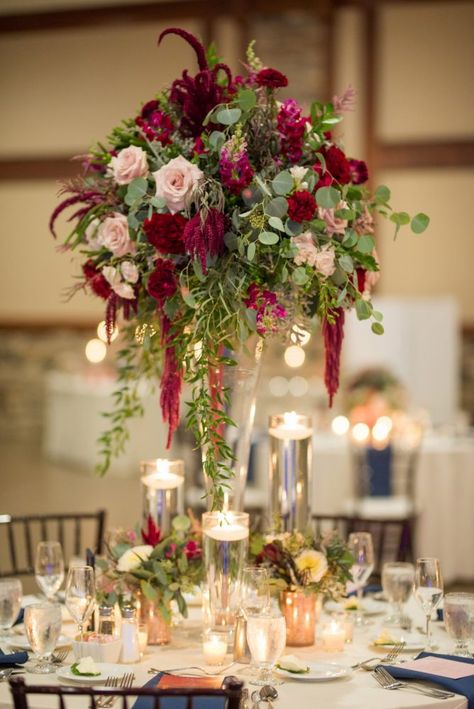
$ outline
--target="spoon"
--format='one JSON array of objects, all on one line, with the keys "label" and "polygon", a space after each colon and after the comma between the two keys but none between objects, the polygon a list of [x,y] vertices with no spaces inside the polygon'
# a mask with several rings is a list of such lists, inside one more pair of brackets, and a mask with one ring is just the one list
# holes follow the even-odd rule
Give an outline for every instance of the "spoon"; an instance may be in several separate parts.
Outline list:
[{"label": "spoon", "polygon": [[264,685],[260,690],[260,696],[261,700],[269,704],[270,709],[273,707],[271,700],[276,700],[278,697],[278,692],[274,686],[268,685]]},{"label": "spoon", "polygon": [[259,704],[261,697],[260,698],[260,693],[258,690],[254,690],[251,695],[251,699],[253,703],[253,705],[252,709],[258,709]]}]

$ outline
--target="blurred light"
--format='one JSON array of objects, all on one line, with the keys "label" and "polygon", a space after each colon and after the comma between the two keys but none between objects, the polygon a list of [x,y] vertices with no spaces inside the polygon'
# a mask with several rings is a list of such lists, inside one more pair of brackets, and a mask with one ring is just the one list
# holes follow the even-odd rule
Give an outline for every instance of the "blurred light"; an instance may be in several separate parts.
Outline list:
[{"label": "blurred light", "polygon": [[311,337],[310,333],[297,325],[294,325],[291,333],[290,338],[293,343],[297,345],[304,346],[308,343]]},{"label": "blurred light", "polygon": [[288,392],[289,388],[289,384],[288,380],[284,377],[280,376],[273,376],[269,381],[269,389],[271,394],[276,397],[281,397],[285,396]]},{"label": "blurred light", "polygon": [[[97,334],[99,339],[105,343],[107,343],[106,321],[101,321],[98,325],[97,330]],[[112,342],[117,338],[119,331],[117,325],[115,325],[111,333],[110,342]]]},{"label": "blurred light", "polygon": [[367,424],[360,422],[353,426],[352,433],[354,440],[361,443],[366,441],[369,437],[370,434],[370,430]]},{"label": "blurred light", "polygon": [[309,386],[308,381],[303,377],[299,376],[295,376],[290,379],[289,384],[289,390],[291,395],[297,397],[305,396],[308,392]]},{"label": "blurred light", "polygon": [[95,338],[88,341],[85,348],[85,355],[89,362],[94,363],[98,363],[104,360],[106,356],[107,352],[107,348],[104,342],[99,339]]},{"label": "blurred light", "polygon": [[376,420],[372,430],[372,435],[374,439],[379,442],[384,441],[388,438],[393,426],[392,420],[387,416],[382,416]]},{"label": "blurred light", "polygon": [[348,431],[350,427],[350,423],[347,417],[341,415],[337,415],[333,420],[331,424],[331,428],[334,434],[339,435],[345,435]]},{"label": "blurred light", "polygon": [[287,365],[292,368],[296,368],[302,366],[305,360],[305,353],[301,346],[296,345],[292,345],[287,347],[284,353],[284,359]]}]

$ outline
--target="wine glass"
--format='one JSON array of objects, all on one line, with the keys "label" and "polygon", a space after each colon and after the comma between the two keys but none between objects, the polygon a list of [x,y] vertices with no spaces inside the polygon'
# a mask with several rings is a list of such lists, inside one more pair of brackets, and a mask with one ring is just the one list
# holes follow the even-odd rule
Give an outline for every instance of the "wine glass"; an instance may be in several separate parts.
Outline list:
[{"label": "wine glass", "polygon": [[36,656],[36,662],[26,664],[28,672],[40,674],[55,673],[58,667],[49,661],[56,646],[60,634],[62,622],[61,611],[61,606],[57,603],[44,602],[30,605],[25,608],[24,620],[24,624],[27,637],[32,649]]},{"label": "wine glass", "polygon": [[13,578],[6,578],[0,581],[0,640],[7,643],[11,637],[11,629],[17,618],[20,610],[22,598],[22,584],[20,580]]},{"label": "wine glass", "polygon": [[55,596],[61,585],[64,579],[64,562],[62,548],[60,543],[56,541],[43,541],[38,543],[35,561],[35,577],[39,587],[50,601],[54,600]]},{"label": "wine glass", "polygon": [[254,566],[246,566],[243,571],[241,589],[241,608],[246,618],[249,613],[255,615],[267,608],[270,602],[269,581],[269,575],[268,570],[262,567]]},{"label": "wine glass", "polygon": [[348,544],[349,550],[354,558],[354,562],[351,571],[354,585],[357,591],[358,604],[358,608],[355,619],[355,625],[360,626],[363,624],[363,616],[361,611],[362,603],[363,590],[374,568],[374,555],[372,535],[368,532],[354,532],[349,535]]},{"label": "wine glass", "polygon": [[392,605],[392,614],[385,619],[385,623],[400,626],[405,625],[405,618],[403,614],[403,604],[407,602],[413,590],[413,586],[415,577],[415,568],[413,564],[402,562],[388,562],[383,565],[382,572],[382,583],[383,591],[388,600]]},{"label": "wine glass", "polygon": [[80,641],[83,642],[83,635],[84,625],[94,610],[95,602],[95,580],[93,567],[84,565],[86,566],[75,566],[69,569],[66,583],[65,596],[65,604],[73,618],[78,625],[80,637]]},{"label": "wine glass", "polygon": [[282,683],[273,677],[273,667],[286,646],[286,627],[285,618],[278,609],[269,607],[255,614],[247,613],[247,639],[251,654],[253,663],[258,669],[257,677],[249,682],[256,685],[275,684]]},{"label": "wine glass", "polygon": [[426,616],[426,631],[427,639],[426,650],[430,651],[434,649],[431,642],[431,631],[430,622],[432,613],[439,604],[443,596],[443,580],[441,574],[439,559],[434,558],[419,558],[416,563],[414,587],[414,596],[421,606]]},{"label": "wine glass", "polygon": [[450,637],[456,640],[456,645],[452,654],[458,656],[472,658],[473,656],[468,647],[469,642],[474,636],[474,594],[468,593],[457,592],[446,594],[444,598],[444,605],[443,610],[445,627]]}]

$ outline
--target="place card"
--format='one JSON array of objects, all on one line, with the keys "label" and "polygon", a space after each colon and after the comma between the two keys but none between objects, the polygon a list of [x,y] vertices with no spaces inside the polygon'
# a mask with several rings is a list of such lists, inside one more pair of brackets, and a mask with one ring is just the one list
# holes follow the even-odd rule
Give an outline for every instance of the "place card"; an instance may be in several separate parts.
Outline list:
[{"label": "place card", "polygon": [[222,677],[197,677],[163,674],[156,686],[160,689],[164,690],[169,689],[183,688],[200,689],[219,689],[222,687],[223,679]]},{"label": "place card", "polygon": [[425,657],[409,662],[403,663],[402,668],[405,669],[422,672],[452,679],[459,679],[471,676],[474,676],[474,664],[466,663],[453,660],[444,659],[439,657],[430,656]]}]

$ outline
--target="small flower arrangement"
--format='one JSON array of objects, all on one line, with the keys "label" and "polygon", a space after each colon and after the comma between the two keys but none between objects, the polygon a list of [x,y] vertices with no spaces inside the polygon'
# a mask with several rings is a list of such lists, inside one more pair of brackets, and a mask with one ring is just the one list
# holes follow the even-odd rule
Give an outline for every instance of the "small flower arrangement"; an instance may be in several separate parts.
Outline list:
[{"label": "small flower arrangement", "polygon": [[311,535],[296,531],[267,536],[255,535],[252,540],[251,549],[256,564],[265,566],[271,574],[271,585],[278,591],[303,591],[308,594],[317,593],[336,600],[345,594],[347,581],[352,579],[350,571],[353,562],[353,558],[346,545],[335,533],[331,533],[317,540]]},{"label": "small flower arrangement", "polygon": [[194,592],[201,582],[203,577],[202,552],[199,535],[193,531],[192,521],[186,516],[178,516],[173,519],[171,533],[163,537],[151,517],[148,518],[146,530],[136,532],[128,530],[118,535],[113,545],[108,548],[108,558],[95,560],[99,571],[97,584],[99,601],[111,605],[117,602],[121,605],[141,591],[147,599],[158,605],[162,617],[167,621],[171,621],[170,604],[174,600],[182,616],[187,617],[187,605],[183,594]]},{"label": "small flower arrangement", "polygon": [[142,381],[160,382],[163,421],[169,426],[168,447],[180,419],[180,399],[184,383],[192,389],[186,421],[206,454],[203,466],[215,510],[222,507],[226,482],[231,475],[232,450],[223,436],[224,426],[232,424],[224,410],[228,392],[217,373],[233,361],[227,354],[256,334],[265,339],[277,335],[285,341],[319,322],[325,347],[325,379],[330,405],[338,387],[345,312],[354,308],[359,319],[370,321],[374,333],[383,334],[382,315],[371,306],[370,292],[380,273],[375,244],[375,215],[392,220],[397,230],[408,223],[416,234],[424,231],[430,219],[423,213],[411,216],[391,209],[389,189],[383,185],[372,191],[367,187],[368,171],[365,162],[348,157],[333,132],[345,112],[353,109],[355,91],[350,88],[327,104],[315,100],[307,112],[293,99],[278,100],[278,91],[289,83],[280,71],[263,65],[249,46],[244,75],[234,76],[212,47],[207,53],[198,39],[183,29],[169,28],[160,35],[159,43],[170,33],[180,36],[194,48],[199,69],[194,76],[186,70],[167,89],[145,103],[136,115],[112,130],[107,142],[97,144],[83,160],[84,175],[63,184],[63,200],[52,214],[50,226],[54,236],[57,217],[71,207],[73,227],[61,249],[81,252],[83,272],[72,292],[82,288],[103,300],[109,339],[119,315],[124,319],[121,331],[124,344],[118,356],[119,387],[115,395],[115,410],[109,413],[110,429],[100,437],[101,459],[97,471],[105,473],[113,456],[120,455],[128,437],[127,419],[142,413]]}]

